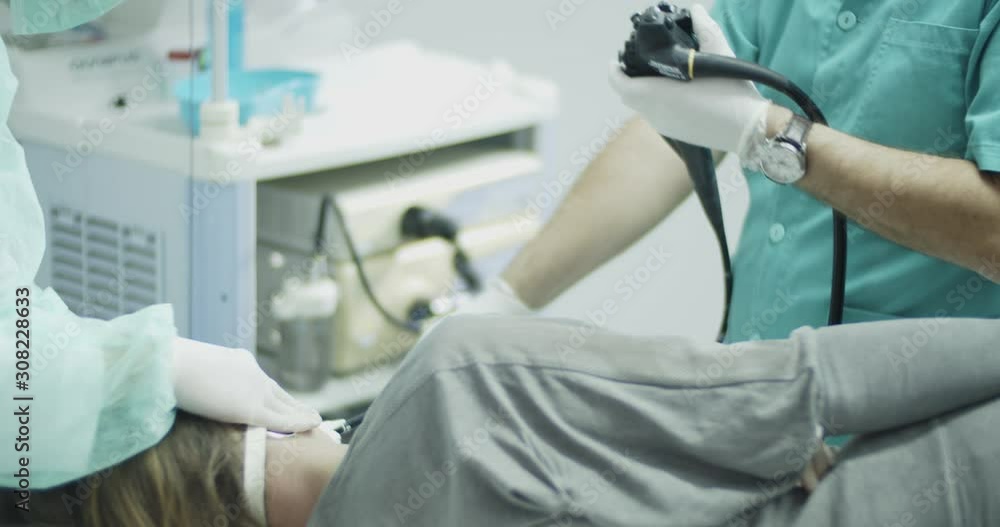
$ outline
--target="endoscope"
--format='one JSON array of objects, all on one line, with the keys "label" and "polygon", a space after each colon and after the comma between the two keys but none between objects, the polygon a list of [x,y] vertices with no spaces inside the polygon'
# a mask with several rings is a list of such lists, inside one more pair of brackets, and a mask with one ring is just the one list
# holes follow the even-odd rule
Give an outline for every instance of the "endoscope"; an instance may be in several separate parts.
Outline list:
[{"label": "endoscope", "polygon": [[[770,87],[788,96],[798,105],[809,119],[816,123],[827,124],[821,111],[802,89],[777,72],[753,63],[730,57],[701,52],[690,11],[662,2],[632,16],[634,30],[619,57],[623,72],[630,77],[661,76],[681,82],[689,82],[698,78],[726,78],[753,81]],[[663,137],[680,156],[687,167],[697,195],[714,231],[721,250],[725,282],[725,311],[719,336],[720,342],[726,338],[729,308],[732,299],[733,277],[713,157],[709,149],[688,144],[668,137]],[[828,324],[837,325],[842,322],[845,290],[847,242],[845,215],[833,210],[833,267]]]}]

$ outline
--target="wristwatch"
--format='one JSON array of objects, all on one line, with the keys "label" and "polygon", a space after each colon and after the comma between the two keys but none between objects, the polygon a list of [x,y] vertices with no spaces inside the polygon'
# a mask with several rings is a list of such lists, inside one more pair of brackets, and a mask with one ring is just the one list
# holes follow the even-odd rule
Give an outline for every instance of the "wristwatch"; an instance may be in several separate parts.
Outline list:
[{"label": "wristwatch", "polygon": [[773,182],[784,185],[792,184],[800,180],[805,175],[807,167],[806,158],[806,137],[811,129],[813,123],[808,119],[794,113],[792,118],[784,131],[773,139],[769,139],[758,151],[758,158],[760,170]]}]

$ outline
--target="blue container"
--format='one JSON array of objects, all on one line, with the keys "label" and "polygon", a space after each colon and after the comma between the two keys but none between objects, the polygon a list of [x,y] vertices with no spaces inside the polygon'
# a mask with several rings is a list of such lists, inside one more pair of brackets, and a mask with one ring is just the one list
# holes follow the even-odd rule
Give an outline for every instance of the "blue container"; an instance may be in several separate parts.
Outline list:
[{"label": "blue container", "polygon": [[[250,118],[256,116],[278,116],[282,114],[286,98],[290,95],[295,100],[304,100],[306,113],[314,111],[315,95],[320,76],[310,72],[290,70],[253,70],[251,71],[230,71],[229,76],[228,98],[238,102],[240,110],[240,125],[246,125]],[[212,72],[204,72],[192,78],[182,79],[174,84],[174,94],[179,104],[181,117],[190,130],[197,136],[200,132],[200,104],[211,97]]]}]

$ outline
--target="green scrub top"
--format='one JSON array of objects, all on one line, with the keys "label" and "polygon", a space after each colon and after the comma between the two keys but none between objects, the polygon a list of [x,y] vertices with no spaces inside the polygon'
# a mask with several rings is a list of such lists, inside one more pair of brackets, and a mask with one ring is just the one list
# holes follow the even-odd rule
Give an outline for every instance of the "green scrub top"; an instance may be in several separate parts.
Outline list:
[{"label": "green scrub top", "polygon": [[[738,57],[775,69],[803,88],[823,110],[832,128],[881,145],[938,156],[962,158],[975,162],[983,172],[1000,170],[1000,0],[966,0],[942,2],[923,0],[866,1],[862,0],[717,0],[713,12]],[[729,341],[784,338],[796,327],[826,325],[832,265],[832,224],[830,208],[794,186],[777,186],[758,173],[746,173],[751,203],[734,263],[735,282],[729,322]],[[1000,255],[982,262],[977,270],[968,270],[895,244],[864,228],[905,192],[905,182],[896,194],[874,195],[866,207],[847,212],[861,219],[848,225],[848,260],[844,323],[918,317],[1000,317],[1000,286],[988,280],[1000,276]],[[941,176],[925,158],[903,168],[909,181]],[[799,111],[791,99],[760,85],[761,94],[781,105]]]}]

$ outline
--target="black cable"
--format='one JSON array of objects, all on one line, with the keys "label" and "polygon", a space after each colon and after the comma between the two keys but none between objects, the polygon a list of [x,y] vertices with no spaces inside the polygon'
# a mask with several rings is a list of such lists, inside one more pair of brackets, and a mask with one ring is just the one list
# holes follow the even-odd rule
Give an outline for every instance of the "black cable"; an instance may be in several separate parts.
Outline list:
[{"label": "black cable", "polygon": [[827,124],[826,118],[820,109],[803,90],[781,74],[762,66],[735,58],[707,53],[697,52],[695,56],[693,65],[694,79],[706,77],[746,80],[766,85],[785,94],[795,102],[812,121],[821,124]]},{"label": "black cable", "polygon": [[482,287],[482,280],[472,265],[470,260],[459,244],[458,239],[459,227],[455,221],[437,212],[418,206],[412,206],[404,212],[401,223],[401,231],[404,236],[417,239],[440,238],[448,242],[453,248],[455,252],[453,266],[459,277],[470,291],[474,293],[480,291]]},{"label": "black cable", "polygon": [[345,420],[335,431],[340,435],[343,442],[349,443],[353,435],[357,429],[363,422],[367,412],[364,412]]},{"label": "black cable", "polygon": [[353,241],[343,214],[333,195],[327,193],[322,200],[320,209],[319,222],[314,240],[314,250],[316,255],[321,255],[325,253],[327,214],[328,210],[332,211],[339,225],[350,256],[356,268],[362,287],[372,304],[389,323],[405,331],[416,333],[420,333],[420,326],[417,322],[403,320],[390,313],[377,298],[371,285],[359,254]]},{"label": "black cable", "polygon": [[834,209],[833,234],[834,238],[833,251],[833,268],[830,309],[828,316],[828,325],[842,325],[845,300],[846,288],[847,237],[847,217],[842,213]]},{"label": "black cable", "polygon": [[[804,91],[790,80],[770,69],[734,58],[714,54],[696,53],[693,63],[694,78],[705,77],[741,79],[766,85],[784,94],[793,100],[814,123],[825,125],[828,123],[821,110]],[[838,325],[842,323],[845,298],[847,251],[846,216],[834,208],[833,213],[833,259],[831,285],[831,297],[828,316],[828,325]]]},{"label": "black cable", "polygon": [[357,428],[363,421],[366,413],[363,413],[346,420],[345,424],[345,428],[352,429]]},{"label": "black cable", "polygon": [[[317,255],[323,254],[325,250],[327,215],[327,211],[333,212],[340,226],[350,256],[359,274],[359,279],[366,294],[379,312],[392,324],[405,330],[420,333],[420,326],[415,322],[409,322],[401,320],[389,313],[378,300],[367,277],[359,254],[354,244],[342,212],[333,195],[327,194],[322,199],[319,221],[314,240],[314,250]],[[455,268],[472,290],[479,290],[481,283],[464,252],[460,250],[456,243]],[[348,443],[358,427],[364,422],[365,412],[346,420],[338,431]],[[434,221],[423,225],[430,225],[436,234],[453,243],[457,240],[457,230],[446,224],[437,225]]]},{"label": "black cable", "polygon": [[[733,288],[733,277],[731,260],[725,227],[723,222],[722,207],[715,171],[714,160],[710,151],[705,148],[664,137],[684,161],[689,173],[693,175],[692,180],[694,187],[695,193],[700,201],[719,244],[723,267],[725,290],[724,311],[717,339],[720,342],[724,341],[728,328],[728,320]],[[703,174],[707,177],[697,177],[696,174]]]},{"label": "black cable", "polygon": [[456,272],[469,290],[474,293],[478,293],[482,288],[482,281],[467,255],[457,244],[453,242],[455,253],[453,260],[453,266]]},{"label": "black cable", "polygon": [[360,426],[363,422],[367,412],[364,412],[345,420],[339,431],[342,434],[349,434],[353,432],[356,428]]}]

